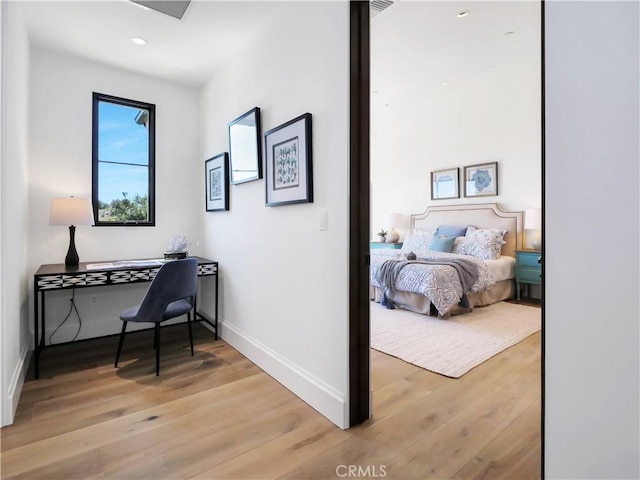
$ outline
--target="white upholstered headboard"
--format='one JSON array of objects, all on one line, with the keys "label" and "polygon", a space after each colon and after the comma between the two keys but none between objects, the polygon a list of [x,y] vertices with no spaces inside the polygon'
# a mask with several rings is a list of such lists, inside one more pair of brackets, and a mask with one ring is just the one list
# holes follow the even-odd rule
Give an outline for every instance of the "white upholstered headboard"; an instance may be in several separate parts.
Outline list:
[{"label": "white upholstered headboard", "polygon": [[489,204],[478,204],[435,206],[430,206],[424,213],[411,215],[411,229],[434,230],[440,225],[444,224],[451,225],[472,225],[478,228],[498,228],[507,230],[505,237],[505,243],[501,254],[515,257],[515,250],[523,248],[523,211],[510,212],[502,210],[498,204],[492,203]]}]

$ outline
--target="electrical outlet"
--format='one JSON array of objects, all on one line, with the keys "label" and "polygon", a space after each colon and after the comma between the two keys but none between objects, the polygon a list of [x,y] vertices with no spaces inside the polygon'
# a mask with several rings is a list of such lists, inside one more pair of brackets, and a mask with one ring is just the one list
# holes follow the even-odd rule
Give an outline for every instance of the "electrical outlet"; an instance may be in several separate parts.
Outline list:
[{"label": "electrical outlet", "polygon": [[90,303],[95,304],[97,303],[97,297],[95,296],[90,296]]}]

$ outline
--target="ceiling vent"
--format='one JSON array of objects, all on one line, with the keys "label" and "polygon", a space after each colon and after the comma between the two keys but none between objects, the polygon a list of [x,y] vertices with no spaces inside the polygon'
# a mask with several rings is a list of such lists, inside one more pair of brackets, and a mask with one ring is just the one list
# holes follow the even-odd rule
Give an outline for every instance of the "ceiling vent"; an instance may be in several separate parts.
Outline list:
[{"label": "ceiling vent", "polygon": [[132,2],[164,14],[168,15],[177,19],[182,19],[185,12],[191,1],[192,0],[131,0]]},{"label": "ceiling vent", "polygon": [[375,17],[378,14],[392,5],[393,5],[394,1],[390,0],[372,0],[370,3],[370,8],[371,18]]}]

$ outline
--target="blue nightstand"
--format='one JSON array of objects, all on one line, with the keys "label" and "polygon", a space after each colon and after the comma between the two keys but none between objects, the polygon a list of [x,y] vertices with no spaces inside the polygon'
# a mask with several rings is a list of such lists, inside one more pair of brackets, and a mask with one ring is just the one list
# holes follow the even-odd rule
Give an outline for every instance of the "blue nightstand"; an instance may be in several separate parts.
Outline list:
[{"label": "blue nightstand", "polygon": [[[520,301],[520,288],[521,284],[534,285],[540,285],[542,277],[541,263],[542,253],[541,251],[531,250],[516,250],[516,299]],[[530,296],[530,291],[527,292]]]},{"label": "blue nightstand", "polygon": [[401,249],[403,244],[400,242],[396,243],[376,242],[370,242],[370,249]]}]

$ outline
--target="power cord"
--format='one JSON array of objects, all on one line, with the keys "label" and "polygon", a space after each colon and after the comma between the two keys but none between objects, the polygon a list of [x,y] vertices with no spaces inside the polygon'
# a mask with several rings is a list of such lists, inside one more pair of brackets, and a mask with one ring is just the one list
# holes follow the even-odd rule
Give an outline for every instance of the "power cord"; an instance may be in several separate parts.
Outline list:
[{"label": "power cord", "polygon": [[78,329],[74,337],[70,341],[72,342],[76,340],[81,330],[82,325],[82,321],[79,312],[75,303],[75,287],[72,290],[72,297],[70,300],[71,305],[69,311],[65,317],[62,321],[51,334],[49,337],[49,344],[53,346],[52,338],[62,326],[69,318],[74,310],[75,310],[79,322]]}]

